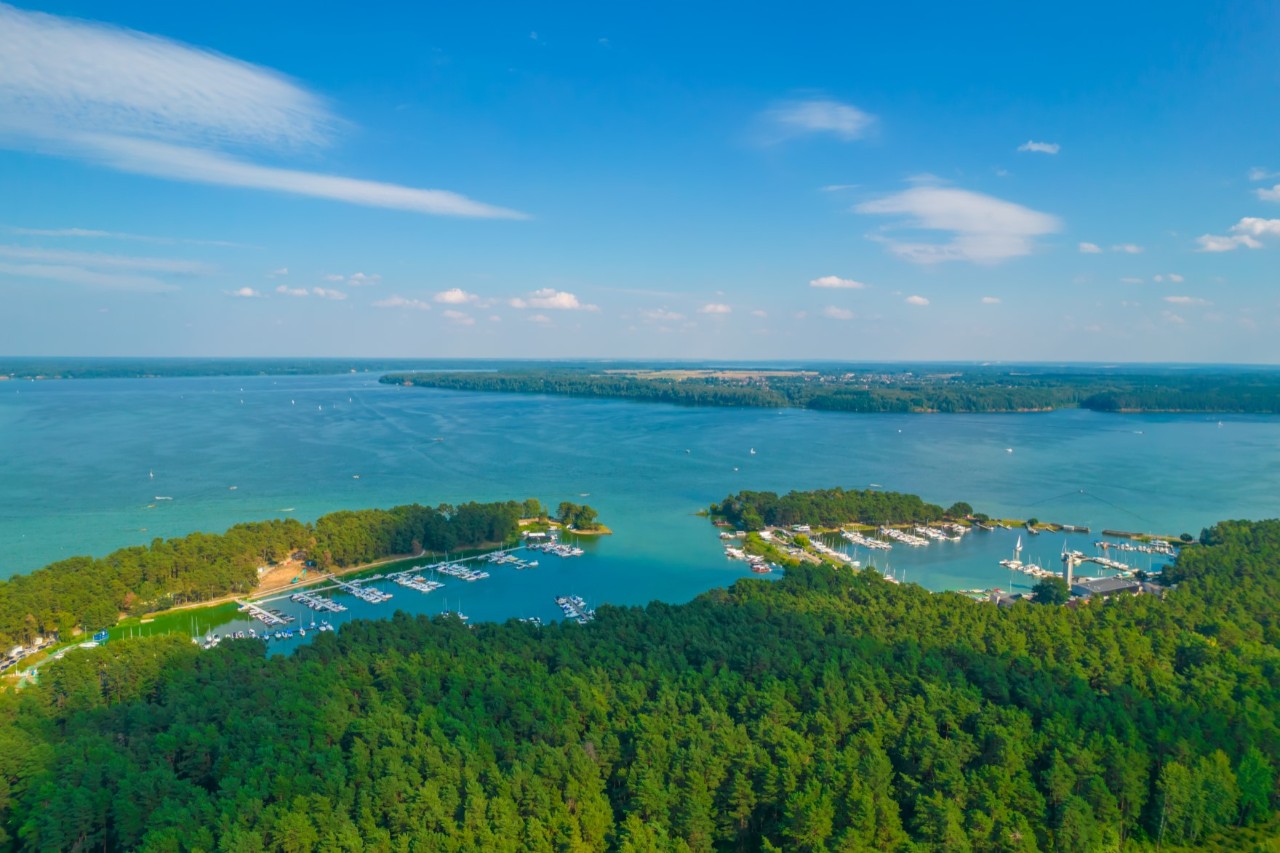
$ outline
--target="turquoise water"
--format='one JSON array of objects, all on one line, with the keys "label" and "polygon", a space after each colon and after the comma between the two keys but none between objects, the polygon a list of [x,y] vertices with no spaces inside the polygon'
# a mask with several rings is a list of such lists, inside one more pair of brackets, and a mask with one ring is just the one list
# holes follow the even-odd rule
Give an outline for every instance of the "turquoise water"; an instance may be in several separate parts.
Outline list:
[{"label": "turquoise water", "polygon": [[[387,614],[396,607],[438,613],[447,597],[476,619],[559,615],[551,596],[576,592],[596,603],[678,602],[748,574],[742,564],[726,561],[713,528],[693,513],[739,488],[782,490],[877,484],[946,505],[960,499],[992,514],[1158,533],[1195,532],[1221,518],[1280,516],[1280,418],[1100,414],[1084,411],[1018,415],[857,415],[790,410],[695,409],[619,401],[450,392],[379,385],[367,375],[340,376],[0,382],[0,577],[31,570],[56,559],[202,530],[219,531],[239,521],[291,515],[305,520],[341,508],[537,497],[552,507],[567,499],[592,504],[616,534],[587,545],[588,555],[573,561],[547,557],[532,571],[499,568],[484,582],[454,585],[428,596],[394,587],[394,601],[376,608],[355,601],[351,615]],[[932,589],[1008,586],[1009,575],[995,563],[1012,550],[1014,533],[1001,531],[919,549],[896,548],[887,558],[893,569]],[[1027,538],[1025,555],[1053,565],[1065,537]],[[1093,535],[1071,540],[1090,554]]]}]

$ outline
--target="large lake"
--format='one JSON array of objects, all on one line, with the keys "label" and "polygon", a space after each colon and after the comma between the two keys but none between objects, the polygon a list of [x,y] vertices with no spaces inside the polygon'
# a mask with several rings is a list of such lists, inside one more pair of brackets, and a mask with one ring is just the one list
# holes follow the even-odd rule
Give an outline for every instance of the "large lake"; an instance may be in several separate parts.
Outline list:
[{"label": "large lake", "polygon": [[[596,603],[678,602],[747,574],[742,564],[726,561],[714,530],[695,512],[739,489],[793,490],[841,485],[913,492],[944,506],[961,499],[990,514],[1089,525],[1096,533],[1070,543],[1087,551],[1100,528],[1193,535],[1218,519],[1280,516],[1280,418],[1252,416],[1105,415],[1084,411],[1013,415],[859,415],[789,410],[690,408],[620,401],[451,392],[380,385],[371,373],[338,376],[3,382],[0,390],[0,577],[31,570],[54,560],[201,530],[220,531],[237,522],[289,515],[306,520],[336,509],[534,497],[553,507],[563,500],[591,503],[616,534],[589,545],[587,556],[574,560],[542,559],[538,570],[497,569],[487,581],[452,586],[428,596],[395,587],[396,599],[378,611],[357,601],[353,615],[373,615],[395,606],[430,612],[458,602],[475,618],[557,614],[552,595],[578,592]],[[1010,577],[996,562],[1013,548],[1015,533],[1000,530],[922,549],[897,548],[886,558],[892,569],[933,590],[1009,586]],[[1054,566],[1065,537],[1044,535],[1027,540],[1024,555]]]}]

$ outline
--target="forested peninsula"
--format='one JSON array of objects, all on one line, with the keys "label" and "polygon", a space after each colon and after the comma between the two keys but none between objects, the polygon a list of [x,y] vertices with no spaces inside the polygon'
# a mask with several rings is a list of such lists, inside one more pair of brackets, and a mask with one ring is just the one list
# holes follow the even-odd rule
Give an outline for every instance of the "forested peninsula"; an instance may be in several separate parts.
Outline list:
[{"label": "forested peninsula", "polygon": [[321,569],[352,567],[390,556],[445,551],[510,542],[517,536],[520,517],[546,517],[546,511],[537,500],[430,507],[413,504],[391,508],[333,512],[306,524],[293,519],[237,524],[222,534],[194,533],[174,539],[155,539],[149,545],[124,548],[100,558],[85,556],[58,561],[34,572],[0,581],[0,646],[25,643],[55,631],[67,640],[78,630],[91,632],[114,625],[121,615],[139,615],[179,605],[203,602],[228,595],[251,593],[258,583],[258,569],[301,551]]},{"label": "forested peninsula", "polygon": [[537,368],[489,371],[391,373],[380,378],[383,383],[453,390],[549,394],[580,397],[615,398],[703,406],[798,408],[865,413],[998,413],[1047,411],[1066,408],[1082,408],[1104,412],[1280,413],[1280,371],[1161,371],[1116,373],[1098,370],[1062,371],[1007,369],[895,369],[886,366],[853,370],[841,368],[787,370],[745,369],[647,369]]},{"label": "forested peninsula", "polygon": [[30,849],[275,850],[953,851],[1260,850],[1275,833],[1276,762],[1280,749],[1280,521],[1221,523],[1165,573],[1174,587],[1167,595],[1126,597],[1069,608],[1026,604],[1001,608],[885,581],[876,573],[797,565],[779,582],[746,579],[680,606],[601,607],[591,625],[463,624],[438,616],[349,623],[287,657],[266,657],[256,641],[239,641],[203,652],[178,635],[122,641],[48,665],[39,686],[0,694],[0,844]]}]

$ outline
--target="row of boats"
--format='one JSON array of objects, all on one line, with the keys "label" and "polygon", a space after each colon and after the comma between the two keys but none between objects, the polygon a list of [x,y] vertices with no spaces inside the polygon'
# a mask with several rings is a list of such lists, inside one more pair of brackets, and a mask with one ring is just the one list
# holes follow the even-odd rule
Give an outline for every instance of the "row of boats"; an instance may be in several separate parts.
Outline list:
[{"label": "row of boats", "polygon": [[582,597],[575,595],[555,597],[555,601],[562,611],[565,617],[580,624],[586,624],[594,619],[595,614],[594,610],[590,609]]},{"label": "row of boats", "polygon": [[274,631],[264,631],[260,633],[254,629],[241,630],[224,634],[212,633],[206,634],[204,638],[193,637],[192,642],[204,649],[211,649],[217,646],[224,640],[242,639],[265,640],[283,640],[306,636],[309,630],[317,633],[334,631],[332,624],[327,621],[322,621],[317,624],[313,619],[309,626],[300,626],[296,628],[278,629]]},{"label": "row of boats", "polygon": [[381,575],[353,582],[336,581],[337,586],[367,603],[374,604],[384,603],[392,598],[392,594],[373,587],[363,586],[363,582],[381,579]]},{"label": "row of boats", "polygon": [[299,592],[290,596],[291,601],[302,604],[313,611],[337,613],[347,611],[346,606],[332,599],[321,596],[311,592]]},{"label": "row of boats", "polygon": [[576,557],[582,556],[585,552],[581,548],[561,543],[553,539],[546,542],[531,543],[524,546],[529,550],[542,552],[565,558]]}]

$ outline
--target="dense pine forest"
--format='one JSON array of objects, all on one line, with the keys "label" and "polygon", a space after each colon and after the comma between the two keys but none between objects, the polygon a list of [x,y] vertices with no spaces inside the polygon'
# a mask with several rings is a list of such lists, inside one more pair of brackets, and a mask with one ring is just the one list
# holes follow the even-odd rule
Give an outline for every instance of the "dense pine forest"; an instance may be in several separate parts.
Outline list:
[{"label": "dense pine forest", "polygon": [[516,536],[521,515],[542,516],[547,513],[536,499],[530,501],[431,507],[413,504],[382,510],[341,511],[322,516],[313,525],[285,519],[239,524],[222,534],[194,533],[175,539],[155,539],[150,545],[122,548],[102,558],[75,557],[0,582],[0,646],[29,643],[34,637],[57,632],[68,639],[76,629],[94,631],[116,624],[121,614],[135,615],[252,591],[258,582],[258,569],[300,551],[323,569],[351,567],[389,556],[444,551],[509,541]]},{"label": "dense pine forest", "polygon": [[915,495],[893,492],[835,488],[799,492],[793,491],[781,496],[768,491],[741,491],[710,507],[713,516],[724,519],[737,528],[753,531],[769,526],[788,526],[799,523],[814,524],[824,527],[837,527],[844,524],[929,523],[945,517],[964,517],[973,511],[967,503],[957,503],[945,511],[941,506],[928,503]]},{"label": "dense pine forest", "polygon": [[1255,413],[1280,413],[1280,373],[1272,371],[1216,373],[1202,371],[1178,373],[1163,371],[1118,374],[1095,370],[1051,372],[1008,369],[903,370],[882,366],[876,369],[760,370],[674,370],[563,368],[530,368],[456,372],[392,373],[381,378],[381,382],[451,390],[550,394],[581,397],[616,398],[701,406],[750,407],[793,407],[861,413],[944,413],[1029,412],[1080,407],[1097,411]]},{"label": "dense pine forest", "polygon": [[782,581],[744,580],[680,606],[601,608],[593,625],[464,625],[444,617],[349,623],[288,658],[270,657],[253,641],[231,641],[207,653],[174,636],[120,642],[49,665],[39,687],[0,695],[0,822],[7,847],[47,850],[744,850],[1051,851],[1240,849],[1273,819],[1280,738],[1280,521],[1218,524],[1169,571],[1170,592],[1066,607],[1025,604],[1004,608],[885,582],[876,574],[797,566]]}]

